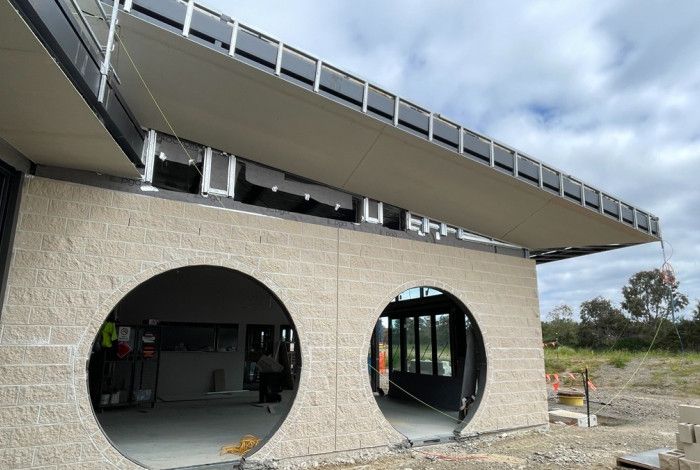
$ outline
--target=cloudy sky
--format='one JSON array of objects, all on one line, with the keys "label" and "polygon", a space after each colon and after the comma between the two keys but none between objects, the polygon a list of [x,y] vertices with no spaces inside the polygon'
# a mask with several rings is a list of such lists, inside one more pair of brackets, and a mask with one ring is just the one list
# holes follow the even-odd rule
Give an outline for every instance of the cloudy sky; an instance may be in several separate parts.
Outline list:
[{"label": "cloudy sky", "polygon": [[[500,2],[398,0],[345,2],[257,0],[253,1],[203,0],[207,4],[243,22],[324,59],[478,131],[489,134],[659,216],[664,237],[673,248],[672,262],[684,292],[692,299],[700,298],[700,37],[700,3],[692,0],[669,3],[658,1]],[[544,265],[538,268],[542,315],[563,302],[578,308],[579,302],[601,295],[620,301],[620,289],[634,272],[661,266],[663,260],[659,243]]]}]

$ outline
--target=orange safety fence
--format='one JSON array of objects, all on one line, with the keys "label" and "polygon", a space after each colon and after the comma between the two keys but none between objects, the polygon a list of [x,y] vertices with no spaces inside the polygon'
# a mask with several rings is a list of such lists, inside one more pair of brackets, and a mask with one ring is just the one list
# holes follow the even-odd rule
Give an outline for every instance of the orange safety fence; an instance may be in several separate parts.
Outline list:
[{"label": "orange safety fence", "polygon": [[[569,379],[574,382],[578,381],[580,384],[584,379],[584,373],[561,372],[563,373],[546,373],[545,376],[546,383],[551,384],[554,392],[558,392],[559,388],[563,381],[560,379]],[[597,390],[597,388],[590,379],[586,382],[590,390],[595,391]]]}]

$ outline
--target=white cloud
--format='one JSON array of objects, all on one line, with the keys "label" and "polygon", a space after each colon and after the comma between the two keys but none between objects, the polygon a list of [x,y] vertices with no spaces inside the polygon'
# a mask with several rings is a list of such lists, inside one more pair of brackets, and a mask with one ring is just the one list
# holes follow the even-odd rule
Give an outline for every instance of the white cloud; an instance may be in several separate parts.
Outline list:
[{"label": "white cloud", "polygon": [[[477,130],[484,132],[661,216],[663,235],[674,246],[673,262],[683,289],[693,299],[700,297],[700,125],[700,62],[696,57],[700,46],[700,3],[687,0],[668,5],[662,2],[465,2],[402,0],[375,2],[272,1],[240,2],[208,0],[209,4],[242,21],[355,73]],[[661,266],[659,243],[539,266],[542,313],[561,301],[575,305],[598,294],[618,299],[621,287],[635,271]]]}]

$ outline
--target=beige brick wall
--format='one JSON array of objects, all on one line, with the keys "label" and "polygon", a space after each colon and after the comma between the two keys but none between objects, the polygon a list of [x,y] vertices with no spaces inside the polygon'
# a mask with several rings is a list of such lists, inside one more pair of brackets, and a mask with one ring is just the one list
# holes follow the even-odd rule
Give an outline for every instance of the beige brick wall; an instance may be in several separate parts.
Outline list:
[{"label": "beige brick wall", "polygon": [[0,468],[27,468],[58,464],[58,468],[136,468],[111,447],[93,416],[86,385],[86,363],[92,341],[110,310],[129,290],[158,273],[180,266],[207,264],[228,267],[253,276],[271,289],[288,309],[298,329],[304,363],[298,393],[290,413],[276,434],[252,457],[261,459],[280,458],[398,444],[404,439],[385,421],[370,392],[366,368],[366,356],[373,326],[388,301],[406,288],[428,284],[453,293],[470,309],[482,332],[487,353],[488,373],[485,394],[477,414],[465,430],[466,434],[547,423],[538,303],[534,263],[524,259],[278,219],[32,177],[25,184],[6,297],[0,321]]}]

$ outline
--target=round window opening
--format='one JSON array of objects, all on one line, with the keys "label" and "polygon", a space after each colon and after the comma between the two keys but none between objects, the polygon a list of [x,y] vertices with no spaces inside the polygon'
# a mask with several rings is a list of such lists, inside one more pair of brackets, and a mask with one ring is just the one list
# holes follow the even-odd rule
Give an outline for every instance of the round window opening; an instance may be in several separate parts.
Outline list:
[{"label": "round window opening", "polygon": [[301,370],[301,355],[295,327],[286,309],[271,291],[258,281],[237,271],[215,266],[192,266],[165,272],[145,281],[126,295],[110,313],[95,339],[89,361],[88,380],[90,395],[96,418],[111,444],[129,459],[145,467],[158,469],[187,467],[233,461],[252,454],[263,445],[282,423],[294,401]]},{"label": "round window opening", "polygon": [[450,439],[466,426],[476,411],[482,397],[486,375],[486,357],[482,335],[472,315],[458,299],[443,290],[431,287],[415,287],[403,292],[389,303],[375,325],[368,354],[368,368],[371,387],[378,405],[385,417],[394,428],[413,442],[438,442],[442,438]]}]

